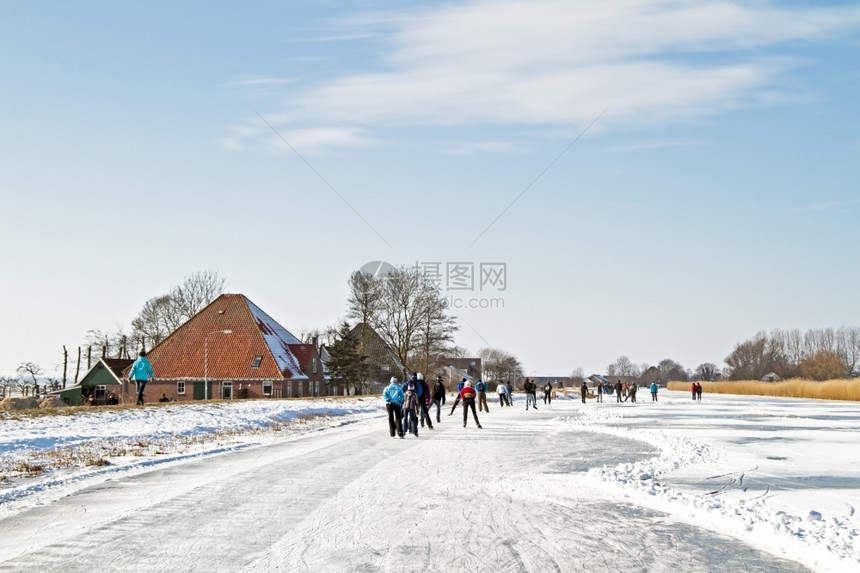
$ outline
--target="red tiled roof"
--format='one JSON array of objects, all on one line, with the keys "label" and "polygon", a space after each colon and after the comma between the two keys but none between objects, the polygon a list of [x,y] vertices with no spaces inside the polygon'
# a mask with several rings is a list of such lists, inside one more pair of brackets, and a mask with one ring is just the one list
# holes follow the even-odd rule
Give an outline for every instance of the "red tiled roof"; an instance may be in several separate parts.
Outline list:
[{"label": "red tiled roof", "polygon": [[[157,379],[204,379],[204,361],[210,379],[307,379],[301,370],[300,362],[291,351],[290,346],[300,341],[241,294],[223,294],[147,353]],[[255,356],[263,356],[259,367],[252,368]],[[231,334],[224,334],[223,330],[230,330]]]}]

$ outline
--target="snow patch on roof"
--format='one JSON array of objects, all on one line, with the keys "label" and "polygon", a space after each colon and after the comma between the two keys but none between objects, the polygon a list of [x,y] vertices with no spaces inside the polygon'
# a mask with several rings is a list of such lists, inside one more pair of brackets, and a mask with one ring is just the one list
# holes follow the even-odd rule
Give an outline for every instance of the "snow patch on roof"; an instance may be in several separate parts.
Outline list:
[{"label": "snow patch on roof", "polygon": [[279,369],[286,376],[296,379],[307,379],[307,375],[303,374],[298,360],[289,348],[289,344],[301,344],[301,341],[245,297],[248,308],[258,326],[262,336],[277,364]]}]

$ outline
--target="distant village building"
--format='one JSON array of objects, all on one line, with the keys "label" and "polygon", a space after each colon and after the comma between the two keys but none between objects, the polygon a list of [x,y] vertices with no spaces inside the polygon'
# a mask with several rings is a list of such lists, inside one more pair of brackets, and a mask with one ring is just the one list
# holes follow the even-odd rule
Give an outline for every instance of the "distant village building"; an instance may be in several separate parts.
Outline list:
[{"label": "distant village building", "polygon": [[482,359],[478,357],[465,357],[463,358],[443,358],[442,362],[445,366],[437,375],[443,375],[443,382],[449,390],[456,389],[456,385],[464,378],[474,382],[481,379],[483,375],[482,366]]},{"label": "distant village building", "polygon": [[408,371],[398,359],[393,350],[373,328],[364,323],[359,323],[350,331],[359,340],[358,351],[366,356],[369,367],[369,376],[365,391],[372,393],[380,393],[389,382],[392,376],[396,376],[400,381],[404,381]]},{"label": "distant village building", "polygon": [[[222,294],[146,354],[152,365],[156,379],[148,383],[145,390],[145,401],[154,403],[164,394],[168,399],[182,401],[214,399],[312,397],[334,395],[343,390],[327,380],[316,343],[306,344],[302,342],[242,294]],[[125,401],[134,400],[134,385],[123,393]],[[123,379],[127,378],[129,367],[123,369]]]}]

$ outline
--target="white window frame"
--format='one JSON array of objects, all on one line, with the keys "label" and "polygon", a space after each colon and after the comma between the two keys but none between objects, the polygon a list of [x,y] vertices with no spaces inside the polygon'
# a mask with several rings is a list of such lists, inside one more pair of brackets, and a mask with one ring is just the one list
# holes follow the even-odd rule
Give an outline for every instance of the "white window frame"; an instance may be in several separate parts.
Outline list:
[{"label": "white window frame", "polygon": [[185,395],[186,391],[186,383],[183,381],[178,381],[176,387],[176,391],[177,395]]},{"label": "white window frame", "polygon": [[266,380],[262,382],[262,396],[271,396],[273,392],[273,381]]}]

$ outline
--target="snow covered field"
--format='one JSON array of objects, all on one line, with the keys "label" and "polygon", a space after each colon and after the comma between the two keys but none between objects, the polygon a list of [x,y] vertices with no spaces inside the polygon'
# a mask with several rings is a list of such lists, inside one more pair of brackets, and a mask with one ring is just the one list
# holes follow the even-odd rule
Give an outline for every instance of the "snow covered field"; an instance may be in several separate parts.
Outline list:
[{"label": "snow covered field", "polygon": [[685,393],[661,391],[657,404],[643,391],[638,404],[558,399],[529,412],[520,393],[514,408],[501,408],[493,401],[490,414],[481,414],[482,429],[463,427],[460,411],[415,438],[390,439],[379,398],[304,401],[238,401],[234,403],[175,405],[113,411],[96,409],[79,415],[0,420],[0,468],[72,462],[76,465],[0,483],[0,571],[575,571],[860,571],[856,509],[860,499],[860,454],[855,444],[860,426],[860,407],[854,403],[707,395],[697,404]]}]

